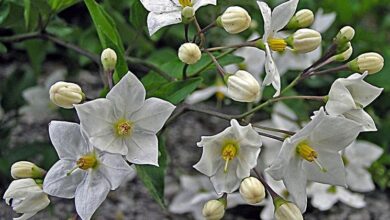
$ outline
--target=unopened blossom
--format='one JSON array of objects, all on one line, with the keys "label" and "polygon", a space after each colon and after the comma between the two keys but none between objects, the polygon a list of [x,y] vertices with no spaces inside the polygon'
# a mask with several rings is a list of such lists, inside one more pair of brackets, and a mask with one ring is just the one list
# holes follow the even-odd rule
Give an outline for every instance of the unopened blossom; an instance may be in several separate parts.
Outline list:
[{"label": "unopened blossom", "polygon": [[114,70],[117,63],[117,56],[116,52],[112,49],[110,48],[105,48],[101,54],[101,62],[105,71],[112,71]]},{"label": "unopened blossom", "polygon": [[73,104],[78,104],[84,100],[85,96],[80,87],[80,86],[74,83],[59,81],[50,87],[49,93],[50,95],[50,100],[55,104],[60,107],[64,108],[69,109],[74,107]]},{"label": "unopened blossom", "polygon": [[374,74],[382,70],[384,66],[384,59],[380,54],[373,52],[368,52],[370,53],[365,53],[358,56],[358,57],[351,61],[347,64],[349,69],[353,71],[359,72],[361,73],[368,72],[368,74]]},{"label": "unopened blossom", "polygon": [[11,175],[14,179],[29,178],[42,178],[46,173],[46,171],[36,165],[35,164],[28,161],[17,161],[19,162],[15,162],[11,167]]},{"label": "unopened blossom", "polygon": [[372,143],[365,141],[358,140],[354,142],[344,150],[342,156],[346,169],[346,176],[347,184],[350,189],[354,191],[361,192],[365,192],[374,191],[375,187],[372,177],[369,171],[367,170],[371,165],[374,162],[381,156],[383,152],[382,148]]},{"label": "unopened blossom", "polygon": [[11,206],[15,212],[22,214],[19,218],[12,218],[15,220],[25,220],[30,218],[40,211],[45,208],[49,205],[50,201],[47,195],[42,190],[41,184],[38,184],[34,179],[30,178],[20,179],[12,181],[10,185],[6,191],[3,197],[7,204]]},{"label": "unopened blossom", "polygon": [[157,98],[150,98],[145,101],[145,88],[133,73],[129,72],[111,89],[106,98],[101,98],[75,106],[77,112],[80,119],[81,127],[86,133],[88,139],[97,149],[111,153],[125,155],[128,161],[135,164],[149,164],[158,166],[158,142],[156,134],[162,127],[175,108],[175,106],[168,102]]},{"label": "unopened blossom", "polygon": [[334,40],[336,43],[340,44],[344,44],[351,41],[353,38],[355,34],[355,30],[351,27],[350,26],[346,26],[342,28],[341,28],[337,35],[336,36]]},{"label": "unopened blossom", "polygon": [[222,26],[228,33],[233,34],[237,34],[244,31],[249,28],[251,24],[251,20],[252,20],[250,16],[246,10],[242,8],[237,6],[232,6],[234,7],[229,7],[222,15],[220,18],[220,22]]},{"label": "unopened blossom", "polygon": [[233,119],[230,126],[220,133],[213,136],[202,136],[201,141],[197,144],[204,149],[200,161],[193,167],[200,172],[210,177],[215,189],[218,194],[225,193],[232,193],[239,187],[241,180],[250,175],[250,170],[256,166],[257,162],[257,158],[260,152],[260,148],[262,143],[260,137],[250,124],[246,126],[240,126],[237,120]]},{"label": "unopened blossom", "polygon": [[209,4],[216,5],[217,0],[157,0],[159,1],[153,0],[140,0],[143,5],[149,12],[147,20],[148,30],[149,28],[149,34],[152,35],[156,32],[163,27],[174,24],[181,23],[182,21],[183,9],[187,7],[192,7],[195,12],[201,7]]},{"label": "unopened blossom", "polygon": [[314,15],[312,11],[308,9],[302,9],[298,11],[297,11],[293,17],[292,17],[287,25],[287,28],[292,29],[304,28],[308,27],[313,24],[314,20]]},{"label": "unopened blossom", "polygon": [[[170,204],[169,209],[170,212],[178,214],[191,213],[195,220],[205,220],[202,214],[202,210],[205,203],[210,200],[217,199],[221,196],[216,193],[211,182],[209,178],[203,175],[191,176],[184,175],[180,177],[180,183],[181,189],[175,196]],[[238,205],[245,204],[245,201],[241,197],[239,193],[233,193],[227,195],[227,204],[226,209],[233,208]]]},{"label": "unopened blossom", "polygon": [[306,28],[304,28],[296,31],[291,37],[291,45],[294,51],[300,53],[307,53],[313,51],[318,48],[321,44],[322,38],[320,33],[314,30]]},{"label": "unopened blossom", "polygon": [[317,183],[312,183],[308,188],[308,193],[311,198],[311,204],[316,208],[322,211],[329,210],[333,205],[339,201],[350,206],[354,208],[362,208],[367,204],[364,200],[364,196],[361,194],[351,192],[345,188],[340,186],[333,186],[325,184]]},{"label": "unopened blossom", "polygon": [[201,51],[199,47],[199,46],[194,43],[185,43],[181,45],[178,51],[178,56],[180,60],[184,63],[189,64],[189,65],[197,63],[201,58]]},{"label": "unopened blossom", "polygon": [[260,99],[261,89],[260,91],[260,86],[256,79],[249,73],[245,71],[241,70],[239,70],[234,74],[228,77],[227,82],[228,92],[228,96],[234,100],[236,101],[243,102],[253,102]]},{"label": "unopened blossom", "polygon": [[346,186],[344,166],[341,156],[338,152],[342,150],[355,140],[361,130],[361,125],[353,121],[340,116],[336,116],[326,115],[325,111],[321,108],[307,125],[301,130],[294,135],[286,139],[277,157],[272,163],[271,167],[266,170],[275,180],[283,180],[293,200],[298,206],[303,213],[306,209],[307,200],[306,195],[306,186],[307,180],[335,185]]},{"label": "unopened blossom", "polygon": [[295,13],[298,2],[298,0],[290,0],[286,2],[281,4],[274,9],[271,15],[271,10],[266,2],[257,1],[263,17],[264,23],[264,34],[262,40],[262,42],[264,45],[266,53],[266,58],[265,65],[266,75],[263,82],[263,85],[268,85],[272,84],[276,91],[274,97],[279,96],[280,94],[281,86],[280,75],[272,56],[271,50],[280,52],[284,51],[287,45],[286,41],[282,38],[278,38],[277,32],[284,28],[288,23],[291,18]]},{"label": "unopened blossom", "polygon": [[332,115],[342,115],[345,117],[355,121],[363,126],[364,131],[377,131],[375,123],[371,117],[368,113],[363,109],[376,99],[381,93],[383,89],[374,86],[364,81],[364,79],[367,75],[367,73],[362,75],[356,73],[352,75],[347,78],[340,78],[335,81],[332,85],[328,96],[328,100],[325,106],[327,112]]},{"label": "unopened blossom", "polygon": [[252,204],[252,205],[260,203],[265,197],[265,189],[264,185],[256,178],[254,177],[249,177],[244,179],[241,183],[239,190],[240,193],[243,198],[248,204]]},{"label": "unopened blossom", "polygon": [[222,219],[225,213],[225,205],[222,201],[216,200],[211,200],[207,202],[206,202],[203,208],[202,213],[205,219],[208,220],[218,220]]},{"label": "unopened blossom", "polygon": [[301,212],[297,206],[293,203],[289,202],[285,202],[278,206],[276,207],[275,214],[275,219],[278,220],[303,220],[303,217]]},{"label": "unopened blossom", "polygon": [[88,143],[78,124],[69,122],[52,121],[49,126],[49,135],[52,143],[55,148],[60,160],[56,162],[48,172],[44,180],[43,187],[44,192],[53,196],[70,199],[75,197],[75,203],[77,214],[84,220],[89,220],[97,209],[106,198],[109,191],[117,189],[122,183],[134,171],[126,162],[121,155],[106,153],[93,148],[93,146]]}]

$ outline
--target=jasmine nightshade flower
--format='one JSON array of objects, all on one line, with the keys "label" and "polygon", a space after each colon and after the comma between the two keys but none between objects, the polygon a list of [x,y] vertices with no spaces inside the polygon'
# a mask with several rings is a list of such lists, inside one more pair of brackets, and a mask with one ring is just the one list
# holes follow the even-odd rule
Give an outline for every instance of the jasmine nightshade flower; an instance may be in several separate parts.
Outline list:
[{"label": "jasmine nightshade flower", "polygon": [[326,111],[331,115],[342,115],[347,118],[355,121],[363,126],[363,131],[377,131],[375,123],[369,114],[364,111],[363,109],[377,98],[383,90],[383,89],[374,86],[364,81],[364,79],[367,75],[367,73],[361,75],[356,73],[346,78],[340,78],[335,81],[332,85],[328,96],[328,100],[325,106]]},{"label": "jasmine nightshade flower", "polygon": [[204,89],[201,89],[194,92],[185,99],[185,103],[190,104],[195,104],[206,100],[215,95],[218,101],[222,101],[227,95],[227,88],[222,82],[218,82],[218,80],[215,84]]},{"label": "jasmine nightshade flower", "polygon": [[156,98],[150,98],[145,101],[145,89],[142,84],[133,73],[129,72],[111,89],[106,98],[101,98],[79,105],[75,105],[76,110],[80,119],[82,129],[84,130],[89,140],[97,149],[111,153],[126,155],[126,159],[130,162],[136,164],[149,164],[158,166],[158,142],[156,134],[163,126],[166,121],[175,108],[175,106],[163,100]]},{"label": "jasmine nightshade flower", "polygon": [[277,157],[266,171],[276,180],[283,180],[293,200],[304,213],[307,201],[306,194],[306,186],[307,180],[335,185],[345,186],[346,184],[344,165],[341,157],[338,152],[347,147],[357,136],[362,129],[360,124],[340,116],[336,116],[326,115],[322,107],[309,123],[304,128],[285,140]]},{"label": "jasmine nightshade flower", "polygon": [[262,143],[260,136],[253,129],[251,125],[241,126],[234,118],[231,122],[231,127],[226,128],[225,130],[218,134],[213,136],[202,136],[201,141],[197,143],[199,147],[203,147],[203,152],[200,161],[193,167],[200,172],[210,177],[215,189],[218,194],[234,192],[239,187],[241,180],[250,175],[250,170],[256,166],[257,162],[257,158],[260,152],[260,148]]},{"label": "jasmine nightshade flower", "polygon": [[369,168],[373,162],[377,160],[383,153],[383,149],[376,145],[372,143],[365,141],[355,141],[349,146],[345,150],[342,155],[343,160],[346,168],[346,176],[347,184],[350,189],[354,191],[362,192],[366,192],[373,191],[375,188],[371,175],[366,168]]},{"label": "jasmine nightshade flower", "polygon": [[[177,214],[191,213],[196,220],[203,220],[202,210],[205,203],[210,200],[217,199],[220,197],[215,191],[211,182],[209,178],[203,175],[191,176],[184,175],[180,177],[181,191],[174,197],[169,207],[170,211]],[[233,193],[227,195],[227,209],[237,207],[235,206],[246,203],[241,197],[239,193]]]},{"label": "jasmine nightshade flower", "polygon": [[12,181],[10,185],[6,191],[3,197],[7,204],[8,205],[12,206],[13,210],[18,213],[23,214],[17,218],[12,218],[15,220],[25,220],[30,218],[36,214],[36,213],[45,208],[49,205],[50,201],[47,195],[42,190],[41,184],[37,184],[35,180],[31,178],[24,179],[20,179]]},{"label": "jasmine nightshade flower", "polygon": [[182,21],[182,10],[187,7],[192,7],[195,13],[200,7],[211,4],[216,6],[217,0],[157,0],[141,0],[141,2],[145,8],[149,11],[147,22],[150,36],[156,32],[163,27],[174,24],[181,23]]},{"label": "jasmine nightshade flower", "polygon": [[291,18],[295,13],[298,2],[298,0],[291,0],[277,6],[273,11],[271,15],[271,10],[266,2],[257,1],[264,21],[264,34],[262,39],[262,43],[264,44],[266,54],[266,58],[265,65],[266,75],[263,82],[263,85],[268,85],[272,84],[276,91],[274,97],[279,96],[281,88],[280,76],[278,70],[272,57],[271,50],[280,52],[284,51],[287,45],[285,40],[277,37],[277,32],[284,28],[288,23]]},{"label": "jasmine nightshade flower", "polygon": [[60,160],[54,164],[47,174],[44,180],[43,187],[44,192],[50,195],[68,199],[75,198],[75,204],[78,215],[84,220],[89,220],[93,214],[105,199],[110,190],[114,190],[133,172],[132,169],[120,155],[106,153],[93,148],[84,137],[78,124],[68,122],[52,121],[49,126],[49,133],[51,141],[59,156]]},{"label": "jasmine nightshade flower", "polygon": [[318,209],[322,211],[329,210],[336,202],[340,201],[352,207],[357,208],[363,208],[366,204],[364,200],[364,196],[360,194],[353,193],[344,188],[345,187],[327,185],[327,184],[316,183],[312,183],[308,188],[308,193],[311,197],[311,204]]}]

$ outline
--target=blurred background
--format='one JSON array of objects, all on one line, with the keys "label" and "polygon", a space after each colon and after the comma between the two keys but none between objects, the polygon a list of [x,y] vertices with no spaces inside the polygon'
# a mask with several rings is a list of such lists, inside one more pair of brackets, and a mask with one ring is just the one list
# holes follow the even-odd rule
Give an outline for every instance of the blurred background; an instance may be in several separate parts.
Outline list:
[{"label": "blurred background", "polygon": [[[89,98],[97,98],[101,93],[104,85],[100,77],[99,66],[90,58],[99,58],[102,48],[97,32],[84,1],[66,0],[58,7],[51,0],[0,0],[0,192],[2,196],[11,181],[10,168],[15,161],[29,160],[46,169],[56,162],[58,158],[48,138],[47,125],[53,119],[60,120],[77,121],[76,111],[60,109],[50,103],[48,92],[51,83],[61,80],[65,80],[79,83]],[[361,133],[360,139],[369,141],[383,148],[384,152],[380,159],[369,168],[377,188],[373,193],[367,194],[367,211],[358,211],[340,203],[328,212],[320,212],[312,207],[308,209],[307,219],[315,219],[320,215],[324,219],[389,219],[390,157],[390,65],[386,63],[390,61],[390,0],[301,0],[298,9],[308,8],[315,12],[321,8],[327,13],[337,13],[336,21],[322,36],[324,40],[323,48],[327,47],[340,28],[346,25],[354,27],[356,31],[355,37],[352,42],[355,57],[362,53],[374,51],[382,54],[385,60],[385,68],[380,72],[368,77],[367,81],[384,89],[382,95],[365,110],[374,118],[379,132]],[[138,0],[107,0],[98,2],[115,23],[124,47],[129,69],[143,79],[151,70],[142,63],[131,58],[139,58],[172,71],[181,70],[181,66],[175,69],[164,64],[177,62],[176,50],[185,41],[181,24],[168,27],[149,38],[146,26],[147,12]],[[194,157],[189,150],[178,150],[183,154],[169,153],[178,148],[191,148],[200,139],[200,135],[213,134],[223,129],[226,123],[216,119],[211,119],[191,113],[183,116],[168,129],[167,146],[171,162],[168,171],[166,195],[178,189],[178,178],[183,173],[196,173],[190,168],[199,158],[199,151]],[[161,209],[148,195],[145,188],[135,179],[121,191],[110,194],[109,200],[96,216],[96,219],[145,219],[150,218],[191,219],[191,215],[171,216]],[[225,10],[227,6],[239,5],[245,8],[257,24],[238,36],[245,40],[254,32],[263,32],[261,15],[255,0],[218,0],[218,6],[208,6],[200,9],[197,17],[202,27],[206,26]],[[302,94],[324,95],[328,93],[331,83],[338,77],[346,77],[349,73],[341,73],[308,80],[297,86],[296,91]],[[56,200],[56,207],[51,207],[35,219],[65,219],[74,216],[72,201]],[[286,102],[303,121],[308,119],[311,111],[320,107],[307,102]],[[245,212],[233,209],[227,217],[233,219],[257,219],[261,208],[256,207],[244,208]],[[208,46],[219,46],[224,44],[229,35],[221,29],[214,29],[207,34]],[[215,79],[215,69],[211,69],[202,74],[204,80],[203,87],[213,84]],[[10,219],[11,209],[1,202],[0,219]],[[241,112],[246,106],[233,104],[223,108],[225,112]],[[283,85],[295,78],[297,71],[290,71],[283,76]],[[81,54],[63,45],[69,43],[91,53]],[[43,30],[51,36],[55,36],[57,40],[33,36]],[[242,61],[233,56],[224,60],[223,65]],[[257,118],[268,118],[270,111],[258,114]],[[217,101],[213,98],[203,105],[214,106]],[[283,1],[267,1],[272,7]],[[264,92],[266,97],[272,95],[272,90]],[[358,218],[349,217],[354,213],[358,213]],[[182,170],[176,173],[178,163]],[[122,198],[123,193],[129,197]]]}]

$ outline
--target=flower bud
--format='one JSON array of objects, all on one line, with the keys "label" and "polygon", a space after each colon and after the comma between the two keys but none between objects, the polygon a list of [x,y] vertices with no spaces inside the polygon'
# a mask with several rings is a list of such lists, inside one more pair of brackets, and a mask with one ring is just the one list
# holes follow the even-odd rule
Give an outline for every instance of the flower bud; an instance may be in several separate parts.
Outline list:
[{"label": "flower bud", "polygon": [[101,62],[105,71],[113,71],[115,68],[117,61],[117,56],[114,50],[108,48],[104,50],[103,51],[101,55]]},{"label": "flower bud", "polygon": [[46,171],[41,168],[37,166],[33,163],[26,161],[21,161],[14,163],[11,167],[11,175],[14,179],[29,178],[34,178],[34,179],[38,178],[42,178],[46,173]]},{"label": "flower bud", "polygon": [[358,57],[351,61],[347,64],[349,69],[362,73],[363,73],[368,70],[368,74],[373,74],[378,72],[383,69],[384,64],[384,60],[382,56],[380,54],[372,52],[368,52],[370,53],[365,53],[358,56]]},{"label": "flower bud", "polygon": [[352,46],[350,42],[349,41],[347,45],[348,49],[338,54],[333,56],[331,59],[335,60],[333,61],[338,61],[340,62],[348,60],[351,56],[353,52],[353,50]]},{"label": "flower bud", "polygon": [[308,27],[313,24],[314,20],[314,15],[312,11],[308,9],[303,9],[301,10],[300,10],[292,17],[287,25],[287,28],[290,29],[295,29]]},{"label": "flower bud", "polygon": [[209,200],[204,206],[202,212],[202,214],[206,220],[219,220],[223,218],[225,211],[225,206],[221,201],[217,200]]},{"label": "flower bud", "polygon": [[182,17],[188,20],[192,20],[190,19],[194,18],[195,14],[195,12],[194,8],[190,6],[187,6],[183,8],[182,11]]},{"label": "flower bud", "polygon": [[69,109],[73,108],[73,104],[77,104],[83,101],[85,97],[85,96],[81,89],[77,84],[64,82],[60,81],[51,86],[50,91],[49,89],[50,96],[50,100],[55,104],[63,108]]},{"label": "flower bud", "polygon": [[245,71],[241,70],[239,70],[234,74],[228,77],[227,82],[228,92],[228,96],[234,100],[236,101],[243,102],[253,102],[259,99],[260,95],[260,86],[256,79],[249,73]]},{"label": "flower bud", "polygon": [[239,191],[241,195],[241,196],[248,204],[252,204],[253,205],[261,202],[265,197],[265,189],[263,184],[256,178],[252,177],[249,177],[244,179],[241,183]]},{"label": "flower bud", "polygon": [[334,40],[337,44],[341,45],[346,43],[352,40],[355,34],[355,30],[351,27],[350,26],[346,26],[342,28],[341,28],[337,35],[336,36]]},{"label": "flower bud", "polygon": [[183,43],[179,49],[178,54],[179,59],[184,63],[189,64],[194,64],[198,62],[200,60],[201,56],[201,52],[198,46],[199,45],[197,45],[193,43]]},{"label": "flower bud", "polygon": [[301,53],[307,53],[312,51],[319,47],[321,43],[322,39],[321,34],[318,32],[314,30],[310,29],[298,29],[293,35],[286,39],[287,42],[296,52]]},{"label": "flower bud", "polygon": [[232,6],[234,7],[229,7],[222,15],[220,18],[220,22],[222,26],[228,33],[232,34],[236,34],[241,32],[244,31],[250,27],[251,23],[251,18],[246,10],[242,8],[237,6]]},{"label": "flower bud", "polygon": [[280,198],[276,198],[274,201],[275,207],[275,219],[278,220],[303,220],[303,217],[301,212],[297,206],[293,203],[286,201]]}]

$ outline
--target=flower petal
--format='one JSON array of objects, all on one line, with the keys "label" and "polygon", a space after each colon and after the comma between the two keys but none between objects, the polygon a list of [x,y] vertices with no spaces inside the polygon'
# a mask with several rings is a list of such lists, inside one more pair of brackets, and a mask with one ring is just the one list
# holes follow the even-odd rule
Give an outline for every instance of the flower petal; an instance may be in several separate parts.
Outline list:
[{"label": "flower petal", "polygon": [[311,183],[313,184],[309,187],[309,191],[311,191],[312,196],[311,203],[314,207],[322,211],[329,210],[333,205],[337,203],[338,199],[337,192],[335,193],[329,193],[327,190],[332,186],[328,185],[319,183]]},{"label": "flower petal", "polygon": [[345,149],[345,155],[350,161],[350,163],[357,164],[358,164],[362,167],[368,168],[375,161],[383,154],[384,150],[380,147],[374,144],[367,141],[359,140],[360,141],[355,141],[355,142]]},{"label": "flower petal", "polygon": [[185,99],[185,103],[190,104],[195,104],[206,100],[213,96],[218,90],[217,86],[211,86],[204,89],[198,90],[194,92]]},{"label": "flower petal", "polygon": [[276,97],[280,95],[281,85],[280,76],[278,70],[272,57],[272,53],[270,49],[268,44],[265,44],[266,48],[266,59],[265,66],[266,74],[265,78],[263,82],[263,85],[268,85],[272,84],[276,91],[276,92],[274,95],[274,97]]},{"label": "flower petal", "polygon": [[374,121],[370,115],[362,109],[355,109],[357,110],[352,110],[348,111],[343,114],[346,118],[350,119],[358,123],[362,126],[362,131],[366,132],[371,131],[377,131],[377,129]]},{"label": "flower petal", "polygon": [[120,186],[131,174],[135,172],[132,167],[129,166],[121,155],[106,153],[101,152],[100,155],[101,155],[99,159],[100,159],[99,170],[106,178],[110,183],[111,187],[111,190],[114,190]]},{"label": "flower petal", "polygon": [[195,0],[191,1],[193,2],[193,7],[195,10],[195,11],[199,9],[200,7],[211,4],[211,5],[215,5],[217,4],[217,0]]},{"label": "flower petal", "polygon": [[[220,145],[209,144],[205,144],[201,146],[203,146],[203,150],[201,158],[193,167],[200,172],[208,176],[213,176],[222,165],[223,167],[223,162],[221,158],[217,156],[220,156],[221,149]],[[200,142],[201,144],[203,140],[202,136],[202,141]]]},{"label": "flower petal", "polygon": [[344,86],[348,89],[356,103],[357,103],[365,107],[371,103],[373,101],[382,93],[383,89],[384,88],[379,88],[372,85],[364,81],[364,79],[367,75],[367,73],[366,73],[362,75],[356,73],[350,76],[346,79],[339,79]]},{"label": "flower petal", "polygon": [[323,33],[327,30],[329,29],[329,28],[333,23],[336,18],[336,13],[330,13],[324,14],[322,8],[319,8],[315,15],[315,19],[312,25],[311,24],[311,29],[313,29],[321,33]]},{"label": "flower petal", "polygon": [[366,206],[366,202],[364,200],[364,196],[360,194],[354,193],[351,192],[341,187],[339,187],[336,189],[340,192],[338,192],[339,200],[348,205],[355,208],[362,208]]},{"label": "flower petal", "polygon": [[161,0],[157,1],[153,0],[140,0],[143,5],[148,11],[153,12],[160,13],[165,12],[169,12],[173,10],[176,10],[181,6],[174,1],[170,0]]},{"label": "flower petal", "polygon": [[340,79],[337,79],[332,85],[328,96],[329,98],[325,106],[326,111],[330,114],[336,115],[345,113],[346,112],[353,109],[356,109],[356,105],[351,94],[349,90],[345,87]]},{"label": "flower petal", "polygon": [[288,1],[283,3],[274,8],[271,19],[272,21],[272,32],[276,32],[284,28],[295,13],[299,0],[290,0]]},{"label": "flower petal", "polygon": [[[346,166],[346,172],[347,170],[346,175],[347,186],[354,191],[361,192],[369,192],[375,190],[375,186],[373,182],[371,174],[364,168],[355,166],[351,164]],[[358,158],[355,159],[358,160]]]},{"label": "flower petal", "polygon": [[224,173],[224,166],[220,166],[215,175],[211,177],[211,183],[212,181],[214,187],[217,194],[227,193],[231,193],[238,189],[239,186],[241,182],[242,178],[239,178],[236,174],[237,167],[238,165],[238,161],[236,160],[232,160],[229,164],[229,166],[226,173],[225,171]]},{"label": "flower petal", "polygon": [[271,25],[271,10],[267,4],[266,2],[258,1],[257,2],[257,3],[259,7],[263,18],[264,24],[264,28],[263,41],[266,42],[272,33]]},{"label": "flower petal", "polygon": [[150,36],[151,36],[159,30],[164,27],[167,26],[174,24],[181,23],[182,19],[180,9],[176,11],[168,12],[164,13],[160,13],[150,12],[147,18],[147,22]]},{"label": "flower petal", "polygon": [[154,134],[139,132],[135,131],[130,137],[125,140],[125,143],[127,147],[128,151],[126,158],[129,162],[136,164],[148,164],[158,166],[158,143],[157,136]]}]

